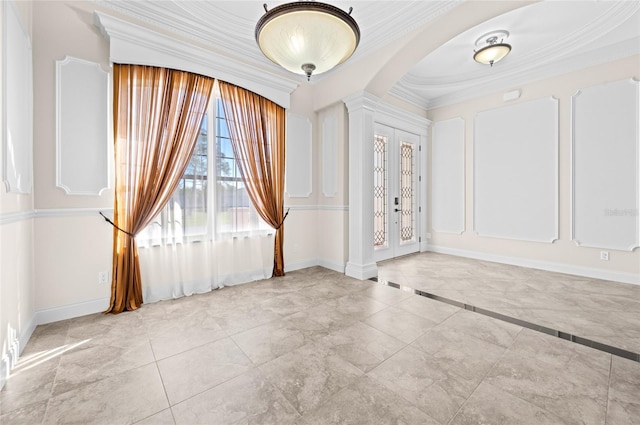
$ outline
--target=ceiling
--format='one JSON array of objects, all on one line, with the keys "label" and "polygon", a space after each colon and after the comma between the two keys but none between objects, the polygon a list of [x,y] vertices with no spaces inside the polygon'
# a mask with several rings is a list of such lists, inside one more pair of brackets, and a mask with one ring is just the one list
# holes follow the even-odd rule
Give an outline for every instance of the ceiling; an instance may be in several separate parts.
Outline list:
[{"label": "ceiling", "polygon": [[[640,1],[608,1],[580,0],[576,1],[545,1],[532,4],[491,19],[455,37],[428,54],[401,78],[389,93],[426,109],[437,107],[555,75],[640,53]],[[264,13],[263,1],[131,0],[95,0],[98,4],[236,58],[280,73],[285,72],[263,56],[254,39],[255,24]],[[356,53],[337,69],[370,55],[413,31],[427,26],[461,4],[461,0],[449,1],[325,1],[345,10],[353,7],[352,15],[361,28],[361,41]],[[508,57],[491,67],[476,63],[472,57],[476,39],[493,30],[505,30],[509,32],[508,42],[514,47]],[[304,83],[305,77],[287,73],[288,78]],[[312,78],[312,82],[320,80],[338,69]],[[286,2],[266,2],[269,9]]]}]

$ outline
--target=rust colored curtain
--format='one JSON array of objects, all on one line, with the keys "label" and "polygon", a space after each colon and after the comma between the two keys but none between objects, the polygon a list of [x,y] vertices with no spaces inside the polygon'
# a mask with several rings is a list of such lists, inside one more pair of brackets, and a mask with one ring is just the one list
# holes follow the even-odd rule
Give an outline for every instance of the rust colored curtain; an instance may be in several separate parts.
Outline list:
[{"label": "rust colored curtain", "polygon": [[119,313],[125,310],[135,310],[143,304],[140,269],[135,236],[162,210],[173,194],[190,160],[208,104],[214,81],[210,78],[186,72],[147,66],[114,64],[114,116],[115,186],[112,285],[110,307],[104,313]]},{"label": "rust colored curtain", "polygon": [[276,230],[274,246],[274,261],[273,276],[284,276],[283,242],[284,238],[283,222],[284,218],[285,125],[285,110],[268,99],[249,91],[225,82],[218,81],[225,116],[228,122],[231,141],[238,168],[252,203],[263,220]]}]

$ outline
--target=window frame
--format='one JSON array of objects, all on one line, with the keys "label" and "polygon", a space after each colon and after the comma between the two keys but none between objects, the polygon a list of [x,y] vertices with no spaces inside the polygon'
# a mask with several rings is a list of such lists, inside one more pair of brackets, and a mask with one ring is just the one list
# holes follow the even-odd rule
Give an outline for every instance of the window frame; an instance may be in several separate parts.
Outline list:
[{"label": "window frame", "polygon": [[[140,247],[148,247],[229,239],[244,238],[254,236],[264,236],[273,234],[274,230],[262,220],[247,194],[248,202],[250,230],[237,230],[237,227],[229,230],[220,230],[219,226],[222,212],[219,208],[217,187],[219,181],[235,182],[235,187],[233,196],[234,200],[238,200],[238,183],[245,185],[237,168],[235,154],[233,158],[225,156],[223,158],[233,160],[233,171],[231,176],[225,176],[218,172],[218,139],[227,139],[231,142],[230,137],[219,136],[218,131],[218,121],[226,121],[219,94],[215,88],[210,98],[205,117],[206,123],[206,139],[207,147],[206,151],[207,165],[203,180],[206,185],[205,200],[206,228],[203,232],[187,234],[187,216],[184,212],[184,201],[180,225],[183,237],[176,237],[170,234],[176,226],[176,217],[175,210],[171,212],[172,200],[158,215],[141,233],[137,239]],[[179,184],[171,198],[173,200],[179,190],[187,187],[187,168],[181,177]],[[152,226],[159,226],[160,235],[147,234],[147,229]],[[193,174],[191,180],[196,185],[197,175]],[[191,157],[197,154],[197,144]],[[199,133],[198,138],[203,134]]]}]

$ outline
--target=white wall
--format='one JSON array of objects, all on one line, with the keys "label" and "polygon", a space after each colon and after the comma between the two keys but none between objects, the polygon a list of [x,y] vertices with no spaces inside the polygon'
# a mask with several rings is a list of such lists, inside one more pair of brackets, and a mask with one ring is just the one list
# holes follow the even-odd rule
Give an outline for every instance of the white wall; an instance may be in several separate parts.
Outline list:
[{"label": "white wall", "polygon": [[343,273],[348,259],[348,121],[345,105],[341,102],[318,111],[318,122],[316,136],[315,165],[318,171],[317,176],[318,207],[317,226],[317,244],[319,263],[324,266]]},{"label": "white wall", "polygon": [[[571,239],[571,98],[579,89],[614,81],[640,76],[639,57],[636,56],[519,87],[511,88],[521,90],[521,98],[508,102],[503,101],[503,93],[497,93],[462,103],[429,111],[428,116],[434,123],[455,118],[465,119],[465,230],[462,235],[439,233],[432,229],[432,222],[427,223],[431,232],[430,247],[437,251],[560,271],[640,284],[640,249],[633,252],[609,250],[609,261],[600,260],[600,249],[579,247]],[[478,112],[552,96],[558,100],[559,110],[559,187],[559,239],[553,243],[538,243],[479,236],[474,232],[474,120]]]},{"label": "white wall", "polygon": [[[112,228],[97,213],[104,210],[108,216],[112,215],[113,201],[113,172],[111,178],[111,188],[102,192],[99,196],[69,195],[56,186],[56,133],[55,62],[69,56],[97,63],[106,71],[110,71],[108,42],[94,25],[93,9],[97,6],[90,2],[64,1],[35,2],[33,14],[34,38],[34,58],[35,126],[34,131],[35,231],[35,310],[36,322],[41,323],[101,311],[108,306],[110,286],[98,283],[98,272],[111,270]],[[285,197],[285,205],[292,207],[285,225],[285,267],[289,270],[318,264],[315,224],[317,216],[316,184],[317,179],[313,173],[313,191],[307,198]],[[289,111],[308,119],[315,129],[315,115],[311,107],[311,85],[304,85],[292,95]]]},{"label": "white wall", "polygon": [[97,63],[106,71],[110,71],[108,56],[108,44],[94,25],[91,5],[81,2],[35,2],[33,10],[34,45],[34,201],[36,212],[34,221],[35,241],[35,306],[38,323],[59,320],[66,317],[59,308],[73,306],[69,314],[80,315],[107,309],[110,286],[98,283],[98,272],[111,270],[111,228],[97,213],[101,210],[112,216],[113,200],[113,189],[104,190],[100,195],[67,195],[63,189],[56,187],[56,62],[69,56]]},{"label": "white wall", "polygon": [[[26,343],[35,327],[34,317],[35,307],[34,265],[33,246],[33,194],[24,194],[8,193],[4,184],[0,184],[0,344],[1,348],[0,367],[0,389],[4,384],[9,370]],[[31,34],[31,2],[19,2],[14,3],[24,26]],[[5,2],[0,5],[0,22],[3,22],[7,8],[12,6]],[[0,101],[0,120],[3,131],[0,137],[4,137],[4,119],[3,103]],[[4,54],[0,55],[0,81],[3,81]],[[0,149],[0,171],[4,166],[3,149]],[[0,30],[0,48],[4,49],[3,34]]]},{"label": "white wall", "polygon": [[[92,2],[50,1],[34,3],[32,13],[34,50],[34,195],[14,195],[0,190],[1,265],[0,310],[0,334],[3,344],[9,335],[8,329],[15,329],[18,334],[27,335],[34,324],[97,311],[106,307],[110,287],[98,284],[98,272],[111,269],[111,227],[98,216],[98,211],[112,209],[113,190],[104,190],[100,196],[73,196],[56,187],[55,62],[68,55],[100,64],[104,70],[109,70],[109,44],[94,26],[93,9],[99,6]],[[412,51],[401,57],[396,54],[405,42],[415,46],[424,30],[417,30],[395,45],[386,47],[383,57],[395,59],[398,65],[381,63],[379,54],[364,58],[350,71],[346,68],[316,85],[304,83],[292,93],[289,111],[309,120],[312,129],[311,194],[301,197],[285,196],[285,205],[292,208],[285,226],[285,267],[289,270],[319,264],[342,271],[348,256],[348,120],[342,98],[369,85],[380,95],[395,82],[395,75],[401,74],[427,52]],[[479,237],[473,234],[473,168],[473,119],[477,112],[503,105],[501,93],[429,112],[428,117],[434,121],[460,117],[466,119],[466,232],[461,235],[448,235],[432,232],[431,245],[451,252],[503,259],[525,260],[538,264],[559,264],[569,269],[580,271],[598,270],[615,275],[627,276],[640,274],[639,253],[612,252],[609,263],[599,262],[597,250],[575,246],[569,237],[569,97],[581,87],[638,75],[638,58],[631,59],[521,87],[523,95],[517,102],[555,95],[560,101],[560,239],[553,244],[540,244]],[[329,116],[337,119],[336,158],[323,157],[323,125]],[[485,16],[476,14],[458,19],[453,32],[463,30]],[[326,172],[335,173],[335,193],[326,194]],[[471,4],[457,9],[457,15],[478,7]],[[30,3],[19,2],[26,16],[30,16]],[[362,68],[373,70],[362,78],[357,72]],[[437,40],[431,40],[427,50],[437,47]],[[503,10],[494,5],[496,9],[485,13],[495,14]],[[397,105],[407,106],[403,102],[389,98]],[[367,67],[370,62],[379,63],[373,68]],[[288,157],[290,161],[309,159]],[[14,241],[20,241],[17,250]]]}]

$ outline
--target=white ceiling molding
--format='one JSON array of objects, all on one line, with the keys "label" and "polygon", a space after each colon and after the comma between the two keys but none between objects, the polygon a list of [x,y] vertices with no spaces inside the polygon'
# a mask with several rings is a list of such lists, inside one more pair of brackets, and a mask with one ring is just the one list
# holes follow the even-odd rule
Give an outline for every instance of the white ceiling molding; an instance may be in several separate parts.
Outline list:
[{"label": "white ceiling molding", "polygon": [[420,92],[420,86],[408,85],[402,80],[390,90],[390,94],[395,97],[428,110],[450,105],[493,93],[510,89],[514,87],[542,80],[597,65],[640,54],[640,43],[633,38],[619,43],[574,56],[565,58],[555,62],[544,65],[522,69],[518,72],[513,72],[486,82],[474,81],[472,86],[466,82],[460,83],[456,89],[452,89],[444,95],[427,99]]},{"label": "white ceiling molding", "polygon": [[[431,109],[440,107],[540,80],[627,57],[640,53],[640,2],[540,2],[496,17],[453,38],[416,64],[390,91],[392,95],[423,108]],[[494,67],[480,66],[472,60],[472,40],[476,38],[478,33],[494,28],[505,28],[511,30],[509,42],[513,44],[513,52],[503,61]],[[547,16],[550,18],[539,22],[539,16]]]},{"label": "white ceiling molding", "polygon": [[244,63],[212,51],[193,45],[186,44],[171,37],[109,15],[94,11],[95,23],[110,44],[110,62],[115,63],[123,63],[167,67],[197,73],[226,81],[257,93],[286,108],[290,106],[290,94],[299,86],[296,82],[268,72],[261,68]]},{"label": "white ceiling molding", "polygon": [[[219,50],[268,70],[275,72],[281,70],[263,55],[255,42],[254,33],[256,23],[264,13],[263,5],[264,1],[206,2],[198,1],[140,1],[118,0],[97,0],[98,4],[128,16],[169,32],[205,45],[212,45]],[[357,21],[362,33],[360,44],[349,62],[355,61],[391,43],[409,33],[440,17],[464,1],[458,0],[426,2],[422,0],[411,1],[359,1],[355,3],[344,1],[331,1],[331,4],[346,11],[353,5],[352,15]],[[282,1],[271,1],[266,3],[269,9],[283,3]],[[317,82],[328,75],[324,74],[314,77],[313,82]],[[305,77],[291,76],[297,81],[303,82]]]},{"label": "white ceiling molding", "polygon": [[[539,1],[493,17],[457,35],[418,61],[391,90],[389,94],[422,108],[439,107],[561,74],[640,53],[640,3],[636,1],[613,1]],[[262,1],[170,1],[93,0],[103,11],[113,10],[115,15],[143,27],[144,32],[155,34],[143,40],[118,34],[130,44],[145,46],[135,53],[142,54],[148,61],[153,55],[145,50],[160,50],[161,54],[178,56],[177,62],[195,63],[209,75],[229,81],[255,91],[249,84],[266,86],[273,91],[282,90],[283,78],[292,84],[307,84],[304,76],[286,73],[262,54],[254,39],[255,24],[263,14]],[[360,1],[356,2],[336,0],[330,3],[344,10],[354,6],[352,15],[360,27],[362,36],[359,46],[352,58],[334,69],[349,68],[355,61],[375,59],[376,51],[392,46],[401,51],[403,38],[438,21],[454,19],[449,12],[461,4],[463,0],[443,1]],[[480,35],[496,29],[508,30],[513,48],[509,56],[493,67],[478,64],[472,59],[474,42]],[[325,73],[314,78],[310,84],[316,84],[333,73]],[[266,3],[270,9],[284,2],[273,0]],[[164,47],[155,45],[159,39],[163,39]]]},{"label": "white ceiling molding", "polygon": [[427,136],[428,127],[432,123],[428,118],[414,114],[385,102],[380,101],[376,104],[375,113],[375,122],[416,134],[423,137]]},{"label": "white ceiling molding", "polygon": [[[405,86],[418,88],[426,86],[431,86],[441,88],[455,88],[463,84],[472,86],[502,79],[505,74],[518,73],[561,60],[567,57],[584,57],[592,54],[592,48],[598,40],[606,36],[608,32],[624,23],[631,16],[640,9],[640,2],[625,2],[621,3],[611,2],[609,9],[593,21],[564,36],[552,45],[541,43],[534,48],[514,59],[510,56],[509,66],[497,66],[488,73],[478,72],[478,67],[469,61],[473,65],[469,68],[462,68],[463,72],[450,73],[433,76],[417,75],[411,71],[403,77],[402,81]],[[514,11],[522,14],[526,13],[526,9]],[[514,49],[518,48],[517,41],[513,41]],[[469,57],[472,52],[469,46]],[[513,37],[517,37],[517,33]]]}]

